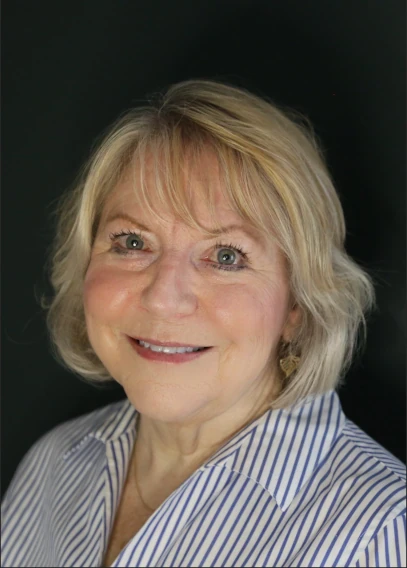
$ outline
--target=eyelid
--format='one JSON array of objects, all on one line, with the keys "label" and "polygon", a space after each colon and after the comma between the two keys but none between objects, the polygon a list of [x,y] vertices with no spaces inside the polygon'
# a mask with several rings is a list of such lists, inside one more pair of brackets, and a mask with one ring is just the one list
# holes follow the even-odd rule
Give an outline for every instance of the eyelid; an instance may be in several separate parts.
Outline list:
[{"label": "eyelid", "polygon": [[116,238],[120,236],[125,236],[133,234],[138,236],[142,236],[141,235],[143,231],[139,230],[129,229],[122,229],[118,231],[113,231],[109,233],[109,237],[112,238]]},{"label": "eyelid", "polygon": [[136,230],[119,230],[121,231],[111,232],[109,234],[109,238],[112,242],[122,237],[133,236],[134,236],[138,237],[144,241],[145,239],[143,232],[143,231],[139,230],[135,231]]},{"label": "eyelid", "polygon": [[[134,235],[144,239],[150,234],[143,230],[138,228],[134,229],[122,229],[118,231],[114,231],[109,233],[109,238],[112,240],[116,239],[122,236]],[[218,248],[232,248],[236,250],[244,256],[249,254],[244,251],[240,245],[230,242],[227,244],[218,239],[220,237],[213,237],[213,239],[218,238],[214,246]],[[210,240],[211,239],[206,239],[205,242]]]}]

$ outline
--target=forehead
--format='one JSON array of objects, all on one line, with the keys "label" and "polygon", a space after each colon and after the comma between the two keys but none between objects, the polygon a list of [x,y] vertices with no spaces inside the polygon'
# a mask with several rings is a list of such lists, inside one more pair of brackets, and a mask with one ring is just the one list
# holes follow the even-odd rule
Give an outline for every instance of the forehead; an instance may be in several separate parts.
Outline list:
[{"label": "forehead", "polygon": [[184,160],[176,172],[167,172],[149,155],[142,163],[137,159],[127,168],[122,177],[107,197],[104,208],[103,217],[110,216],[122,212],[137,211],[138,217],[169,220],[180,216],[180,211],[184,206],[191,215],[195,222],[204,228],[211,229],[229,224],[239,224],[258,236],[260,232],[239,213],[225,190],[225,184],[220,171],[219,162],[215,154],[210,151],[205,151],[197,158],[189,160]]}]

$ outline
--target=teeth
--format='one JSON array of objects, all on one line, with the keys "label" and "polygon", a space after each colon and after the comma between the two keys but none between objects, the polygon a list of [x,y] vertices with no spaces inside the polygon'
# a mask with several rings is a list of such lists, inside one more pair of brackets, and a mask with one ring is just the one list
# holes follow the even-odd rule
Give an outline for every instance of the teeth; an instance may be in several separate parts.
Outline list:
[{"label": "teeth", "polygon": [[162,352],[168,354],[185,353],[195,352],[203,348],[181,347],[156,346],[140,340],[137,340],[139,344],[146,348],[148,348],[155,352]]}]

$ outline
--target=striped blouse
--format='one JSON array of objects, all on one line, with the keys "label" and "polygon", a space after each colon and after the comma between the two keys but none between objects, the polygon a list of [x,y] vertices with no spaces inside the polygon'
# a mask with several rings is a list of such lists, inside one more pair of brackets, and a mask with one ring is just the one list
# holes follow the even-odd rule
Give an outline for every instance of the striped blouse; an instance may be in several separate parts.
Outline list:
[{"label": "striped blouse", "polygon": [[[332,391],[288,409],[268,411],[240,431],[166,499],[122,550],[112,567],[329,567],[406,566],[405,553],[406,538],[405,466],[370,438],[344,416],[337,394]],[[6,493],[2,506],[2,566],[59,567],[94,567],[101,566],[123,487],[136,434],[136,411],[126,399],[62,424],[41,438],[23,459]]]}]

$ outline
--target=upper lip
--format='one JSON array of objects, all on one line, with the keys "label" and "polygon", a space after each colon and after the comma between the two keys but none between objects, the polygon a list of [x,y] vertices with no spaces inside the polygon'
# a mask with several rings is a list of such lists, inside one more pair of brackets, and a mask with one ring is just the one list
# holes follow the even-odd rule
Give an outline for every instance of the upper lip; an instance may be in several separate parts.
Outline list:
[{"label": "upper lip", "polygon": [[194,345],[186,343],[172,342],[165,341],[167,342],[165,342],[147,338],[139,337],[132,337],[132,339],[134,339],[158,346],[177,347],[192,347],[190,348],[205,347],[202,345]]}]

